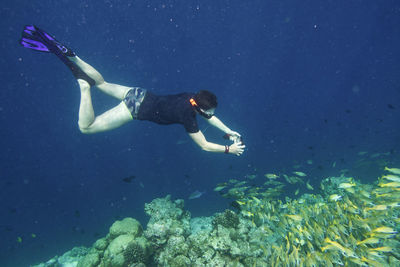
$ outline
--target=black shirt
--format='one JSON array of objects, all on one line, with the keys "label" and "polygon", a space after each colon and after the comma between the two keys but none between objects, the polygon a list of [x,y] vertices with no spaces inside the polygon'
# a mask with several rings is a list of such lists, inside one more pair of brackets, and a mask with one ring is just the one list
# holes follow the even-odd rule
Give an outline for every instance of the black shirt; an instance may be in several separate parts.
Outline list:
[{"label": "black shirt", "polygon": [[167,95],[159,96],[151,93],[147,91],[142,103],[141,103],[138,114],[138,120],[146,120],[165,125],[172,124],[182,124],[185,128],[188,133],[195,133],[199,131],[199,130],[196,118],[196,113],[191,105],[189,100],[194,96],[194,93],[184,93],[172,95]]}]

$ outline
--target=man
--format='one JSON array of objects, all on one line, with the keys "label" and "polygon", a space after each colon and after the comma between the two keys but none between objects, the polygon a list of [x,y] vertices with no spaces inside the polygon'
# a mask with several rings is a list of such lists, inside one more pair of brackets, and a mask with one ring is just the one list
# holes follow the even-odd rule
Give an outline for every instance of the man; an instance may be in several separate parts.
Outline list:
[{"label": "man", "polygon": [[[20,42],[23,46],[37,51],[54,53],[68,66],[79,83],[81,94],[78,125],[82,133],[95,133],[114,129],[134,119],[152,121],[159,124],[182,124],[192,139],[205,151],[231,153],[239,156],[243,153],[245,146],[240,140],[240,134],[230,129],[214,115],[217,104],[216,96],[211,92],[203,90],[195,94],[191,93],[184,93],[173,95],[158,96],[142,88],[136,87],[128,87],[105,82],[101,74],[91,66],[79,58],[73,51],[62,44],[49,34],[35,26],[29,25],[24,28]],[[196,114],[201,115],[212,125],[224,132],[230,139],[235,141],[231,146],[225,146],[208,142],[197,126]],[[98,116],[94,116],[90,89],[93,85],[104,92],[120,100],[120,104]]]}]

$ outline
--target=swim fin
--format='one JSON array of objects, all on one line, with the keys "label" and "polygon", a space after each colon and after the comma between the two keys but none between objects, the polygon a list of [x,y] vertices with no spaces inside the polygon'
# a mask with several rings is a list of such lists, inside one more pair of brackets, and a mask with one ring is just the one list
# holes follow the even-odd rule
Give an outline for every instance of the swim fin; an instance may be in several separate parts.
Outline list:
[{"label": "swim fin", "polygon": [[51,35],[42,30],[36,26],[32,25],[28,25],[24,27],[20,41],[21,45],[26,48],[41,52],[53,53],[62,60],[65,65],[71,70],[76,79],[82,79],[88,82],[91,86],[95,85],[95,81],[91,78],[84,72],[73,62],[68,58],[77,56],[72,50],[58,41]]},{"label": "swim fin", "polygon": [[26,25],[22,33],[22,37],[20,42],[24,47],[43,52],[51,52],[55,54],[60,57],[64,57],[66,56],[71,57],[76,56],[74,52],[69,48],[64,45],[58,41],[52,36],[39,28],[33,25]]}]

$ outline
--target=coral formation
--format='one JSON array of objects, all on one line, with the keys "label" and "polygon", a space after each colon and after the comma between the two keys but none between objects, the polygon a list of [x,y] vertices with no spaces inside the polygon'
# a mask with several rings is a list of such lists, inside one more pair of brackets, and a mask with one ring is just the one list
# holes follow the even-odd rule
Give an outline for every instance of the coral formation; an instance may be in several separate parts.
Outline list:
[{"label": "coral formation", "polygon": [[212,223],[214,228],[215,227],[219,225],[225,226],[223,227],[227,228],[237,228],[237,227],[239,224],[239,219],[238,215],[234,212],[230,210],[225,210],[225,212],[221,214],[217,214],[214,219]]}]

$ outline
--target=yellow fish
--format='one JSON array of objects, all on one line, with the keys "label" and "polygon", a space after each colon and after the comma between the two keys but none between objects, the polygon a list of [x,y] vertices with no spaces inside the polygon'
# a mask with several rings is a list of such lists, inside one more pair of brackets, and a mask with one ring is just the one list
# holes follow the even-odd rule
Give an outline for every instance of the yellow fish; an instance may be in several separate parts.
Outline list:
[{"label": "yellow fish", "polygon": [[341,199],[343,197],[337,194],[333,194],[329,196],[329,200],[332,201],[337,201]]},{"label": "yellow fish", "polygon": [[381,226],[381,227],[376,228],[373,230],[371,231],[374,232],[379,233],[392,234],[397,233],[393,228],[385,226]]},{"label": "yellow fish", "polygon": [[297,195],[298,195],[299,191],[299,189],[297,189],[294,194]]},{"label": "yellow fish", "polygon": [[384,247],[372,248],[369,249],[369,251],[373,251],[386,252],[392,252],[393,250],[393,248],[385,246]]},{"label": "yellow fish", "polygon": [[387,209],[387,205],[376,205],[370,208],[365,208],[365,211],[371,210],[375,210],[379,211],[378,210],[380,211],[385,210]]},{"label": "yellow fish", "polygon": [[400,182],[391,182],[387,183],[379,183],[378,186],[383,187],[400,187]]},{"label": "yellow fish", "polygon": [[375,244],[379,243],[379,239],[377,238],[376,238],[370,237],[372,238],[368,238],[362,241],[358,241],[357,244],[357,245],[366,244]]},{"label": "yellow fish", "polygon": [[285,215],[295,221],[301,221],[304,219],[299,215],[293,215],[287,214]]},{"label": "yellow fish", "polygon": [[341,251],[342,254],[346,255],[346,257],[352,257],[356,256],[354,252],[353,251],[349,249],[344,247],[337,242],[335,241],[330,240],[329,238],[325,238],[325,242],[330,244],[334,246]]},{"label": "yellow fish", "polygon": [[368,264],[368,266],[378,267],[382,266],[382,263],[374,260],[369,259],[363,256],[361,258],[362,263],[363,262],[369,263]]},{"label": "yellow fish", "polygon": [[353,183],[342,183],[340,184],[339,184],[338,188],[344,189],[353,187],[357,184]]},{"label": "yellow fish", "polygon": [[264,175],[266,178],[271,179],[275,179],[279,178],[279,176],[275,174],[269,173],[268,173]]},{"label": "yellow fish", "polygon": [[400,175],[400,169],[398,168],[391,168],[385,167],[384,170],[390,172],[394,174],[396,174]]},{"label": "yellow fish", "polygon": [[304,173],[299,171],[294,171],[293,173],[301,177],[303,177],[308,176]]},{"label": "yellow fish", "polygon": [[395,182],[400,182],[400,177],[395,175],[385,175],[383,176],[382,177],[382,178]]}]

